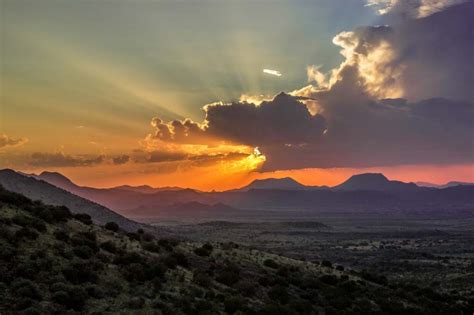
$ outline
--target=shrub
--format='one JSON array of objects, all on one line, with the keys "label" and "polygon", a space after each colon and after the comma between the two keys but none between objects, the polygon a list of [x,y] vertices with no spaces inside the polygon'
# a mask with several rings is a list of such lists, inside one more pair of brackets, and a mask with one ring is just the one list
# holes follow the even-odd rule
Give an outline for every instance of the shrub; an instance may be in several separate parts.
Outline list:
[{"label": "shrub", "polygon": [[1,185],[0,187],[0,202],[1,202],[14,205],[19,207],[31,204],[32,201],[28,198],[20,194],[12,192],[5,190]]},{"label": "shrub", "polygon": [[21,214],[17,215],[12,218],[12,222],[20,226],[33,228],[40,232],[45,232],[46,230],[46,226],[43,221],[33,217],[29,217]]},{"label": "shrub", "polygon": [[39,300],[41,299],[41,295],[39,290],[36,284],[33,282],[29,280],[21,278],[14,280],[11,286],[12,291],[19,297],[28,298],[35,300]]},{"label": "shrub", "polygon": [[158,241],[159,246],[163,247],[164,248],[168,251],[172,251],[174,247],[178,245],[179,243],[179,241],[175,239],[171,239],[164,238],[160,239]]},{"label": "shrub", "polygon": [[68,232],[64,230],[56,230],[53,234],[57,240],[61,241],[66,242],[70,239]]},{"label": "shrub", "polygon": [[119,225],[117,223],[113,222],[110,222],[106,223],[104,227],[105,227],[105,229],[115,232],[119,231]]},{"label": "shrub", "polygon": [[270,259],[266,259],[263,264],[264,264],[264,266],[275,269],[277,269],[279,266],[274,260]]},{"label": "shrub", "polygon": [[87,282],[95,282],[97,279],[97,275],[93,268],[94,267],[87,263],[77,262],[73,262],[68,266],[63,269],[62,272],[65,278],[70,282],[74,284],[79,284]]},{"label": "shrub", "polygon": [[147,280],[147,278],[145,274],[144,267],[142,264],[138,263],[133,263],[122,267],[122,274],[127,281],[132,282],[141,282]]},{"label": "shrub", "polygon": [[148,279],[154,279],[158,278],[160,279],[164,278],[164,276],[167,270],[167,267],[163,264],[159,262],[152,262],[148,263],[145,269],[145,274]]},{"label": "shrub", "polygon": [[107,242],[103,242],[100,246],[102,249],[111,253],[115,253],[117,252],[117,248],[114,242],[110,241],[105,241]]},{"label": "shrub", "polygon": [[73,217],[73,216],[69,209],[65,206],[58,206],[54,207],[51,207],[49,210],[52,216],[56,222],[65,222]]},{"label": "shrub", "polygon": [[337,277],[334,275],[323,275],[319,278],[320,280],[320,281],[326,284],[331,285],[336,285],[338,281]]},{"label": "shrub", "polygon": [[142,260],[142,258],[138,253],[134,252],[126,252],[116,256],[114,260],[114,263],[120,265],[125,265],[133,263],[140,263]]},{"label": "shrub", "polygon": [[52,294],[52,300],[59,304],[64,306],[68,309],[72,309],[78,311],[82,310],[88,297],[87,293],[83,287],[77,286],[65,286],[63,290],[57,291]]},{"label": "shrub", "polygon": [[199,247],[195,249],[194,248],[194,253],[197,255],[202,257],[209,256],[211,252],[206,249],[203,247]]},{"label": "shrub", "polygon": [[134,309],[139,309],[143,307],[145,303],[145,300],[141,297],[133,297],[129,299],[127,303],[129,308]]},{"label": "shrub", "polygon": [[147,251],[157,253],[161,252],[160,251],[160,247],[154,242],[145,242],[143,243],[142,244],[142,248]]},{"label": "shrub", "polygon": [[289,299],[289,295],[286,288],[284,286],[278,285],[269,290],[268,294],[269,298],[273,300],[278,301],[283,304],[284,304],[288,303]]},{"label": "shrub", "polygon": [[75,219],[83,223],[83,224],[90,225],[93,223],[92,220],[91,216],[87,214],[83,213],[78,213],[73,216],[74,218]]},{"label": "shrub", "polygon": [[73,246],[85,246],[90,247],[93,251],[98,251],[98,248],[96,234],[91,232],[83,232],[72,235],[71,242]]},{"label": "shrub", "polygon": [[229,314],[233,314],[240,310],[244,310],[245,306],[245,304],[243,300],[237,297],[228,297],[230,298],[226,298],[224,302],[224,306],[225,312],[227,312]]},{"label": "shrub", "polygon": [[129,239],[131,240],[140,241],[140,236],[139,234],[130,232],[131,233],[128,233],[126,234]]},{"label": "shrub", "polygon": [[228,286],[231,286],[236,283],[239,279],[239,273],[233,270],[232,270],[226,269],[228,270],[223,270],[217,275],[216,280],[219,282]]},{"label": "shrub", "polygon": [[236,286],[236,288],[240,291],[243,296],[245,296],[249,297],[255,294],[257,285],[254,282],[250,281],[239,281]]},{"label": "shrub", "polygon": [[212,279],[206,274],[202,272],[194,272],[193,277],[193,282],[198,285],[206,288],[210,287],[212,283]]},{"label": "shrub", "polygon": [[72,248],[75,255],[79,257],[84,259],[88,259],[92,257],[94,254],[94,252],[90,247],[82,245],[82,246]]},{"label": "shrub", "polygon": [[328,267],[328,268],[332,267],[332,263],[331,262],[327,260],[323,260],[321,264],[323,267]]},{"label": "shrub", "polygon": [[19,230],[15,232],[15,239],[18,240],[25,239],[29,239],[34,240],[38,238],[38,233],[28,228],[27,228],[24,227]]}]

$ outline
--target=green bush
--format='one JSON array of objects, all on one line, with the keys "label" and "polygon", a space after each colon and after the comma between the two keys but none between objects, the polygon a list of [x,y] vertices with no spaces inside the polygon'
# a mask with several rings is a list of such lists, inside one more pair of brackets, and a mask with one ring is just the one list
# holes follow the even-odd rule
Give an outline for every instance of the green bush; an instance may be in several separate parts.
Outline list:
[{"label": "green bush", "polygon": [[20,226],[25,227],[33,228],[40,232],[45,232],[46,230],[46,226],[43,221],[33,217],[29,217],[22,214],[18,214],[20,215],[15,215],[12,219],[13,223]]},{"label": "green bush", "polygon": [[105,229],[115,232],[118,232],[119,230],[119,225],[117,223],[113,222],[109,222],[107,223],[106,223],[104,227],[105,227]]},{"label": "green bush", "polygon": [[327,260],[323,260],[321,264],[323,267],[332,267],[332,263],[331,262]]},{"label": "green bush", "polygon": [[69,241],[70,238],[68,232],[65,230],[59,229],[61,230],[55,230],[53,234],[56,239],[60,241],[66,242]]},{"label": "green bush", "polygon": [[211,252],[203,247],[199,247],[195,249],[194,248],[194,253],[199,256],[204,257],[208,256],[212,253]]},{"label": "green bush", "polygon": [[93,223],[91,216],[87,214],[82,213],[78,213],[73,216],[74,218],[75,219],[83,223],[83,224],[90,225]]},{"label": "green bush", "polygon": [[65,206],[58,206],[56,207],[52,207],[49,209],[52,216],[56,222],[65,222],[70,219],[74,217],[73,216],[69,209]]},{"label": "green bush", "polygon": [[269,298],[275,301],[279,301],[280,303],[284,304],[288,303],[290,297],[289,295],[286,287],[279,285],[277,285],[269,290],[268,294]]},{"label": "green bush", "polygon": [[18,278],[13,281],[11,285],[11,288],[15,295],[20,297],[33,299],[34,300],[41,300],[42,296],[38,287],[37,284],[28,279]]},{"label": "green bush", "polygon": [[267,259],[263,262],[264,266],[271,268],[276,269],[279,267],[278,262],[277,264],[274,260],[270,259]]},{"label": "green bush", "polygon": [[74,254],[79,257],[83,259],[90,259],[94,254],[94,252],[90,247],[82,245],[83,246],[74,247],[73,250]]},{"label": "green bush", "polygon": [[237,297],[227,297],[224,302],[224,306],[225,312],[227,312],[229,314],[233,314],[238,311],[243,311],[245,308],[245,304],[243,300]]},{"label": "green bush", "polygon": [[80,286],[65,286],[64,290],[60,290],[56,291],[52,294],[52,300],[68,309],[72,309],[78,311],[82,310],[88,298],[88,295],[84,288]]},{"label": "green bush", "polygon": [[23,239],[27,239],[34,240],[38,238],[39,236],[40,235],[36,232],[28,228],[24,227],[19,230],[15,232],[15,239],[18,241]]},{"label": "green bush", "polygon": [[94,269],[94,266],[85,262],[76,262],[71,263],[62,270],[62,273],[66,279],[70,282],[74,284],[80,284],[84,283],[89,282],[93,283],[97,281],[97,274]]},{"label": "green bush", "polygon": [[117,248],[114,242],[110,241],[105,241],[107,242],[103,242],[100,246],[102,249],[111,253],[115,253],[117,252]]},{"label": "green bush", "polygon": [[198,285],[206,288],[210,287],[212,283],[212,280],[210,276],[203,272],[195,271],[193,275],[193,282]]}]

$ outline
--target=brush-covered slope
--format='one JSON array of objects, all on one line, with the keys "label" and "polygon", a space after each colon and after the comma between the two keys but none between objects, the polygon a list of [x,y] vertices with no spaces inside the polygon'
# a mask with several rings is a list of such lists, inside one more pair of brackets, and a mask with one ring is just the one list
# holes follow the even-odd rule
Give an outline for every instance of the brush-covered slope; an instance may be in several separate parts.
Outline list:
[{"label": "brush-covered slope", "polygon": [[[26,176],[9,169],[0,170],[0,183],[4,188],[17,193],[23,194],[29,198],[36,200],[40,200],[45,203],[53,205],[62,205],[67,206],[73,213],[85,213],[91,216],[94,221],[99,224],[104,224],[111,221],[116,223],[122,228],[130,231],[134,231],[141,226],[139,223],[132,221],[117,213],[105,207],[86,199],[82,198],[42,180],[38,180],[32,177]],[[50,173],[52,178],[74,185],[66,178],[56,173]]]},{"label": "brush-covered slope", "polygon": [[0,313],[45,314],[72,314],[77,313],[116,314],[121,313],[164,314],[301,314],[384,313],[388,314],[421,313],[467,314],[472,305],[458,295],[438,294],[429,289],[422,289],[412,285],[403,287],[387,283],[385,278],[368,273],[345,272],[340,268],[333,268],[329,262],[319,264],[295,260],[241,247],[234,244],[202,244],[182,243],[168,239],[156,239],[145,232],[125,233],[114,224],[108,224],[104,227],[93,224],[87,215],[72,215],[66,207],[50,206],[30,200],[23,196],[0,189],[0,297]]}]

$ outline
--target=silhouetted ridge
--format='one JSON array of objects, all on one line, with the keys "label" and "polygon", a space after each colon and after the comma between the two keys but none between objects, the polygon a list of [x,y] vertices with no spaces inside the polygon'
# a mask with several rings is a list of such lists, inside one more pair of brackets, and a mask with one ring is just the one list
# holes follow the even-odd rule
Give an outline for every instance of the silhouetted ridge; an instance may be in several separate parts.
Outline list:
[{"label": "silhouetted ridge", "polygon": [[399,181],[392,181],[390,180],[382,174],[378,173],[365,173],[351,176],[348,180],[341,184],[332,188],[335,190],[343,190],[347,191],[364,190],[387,191],[413,190],[419,188],[413,183],[406,183]]}]

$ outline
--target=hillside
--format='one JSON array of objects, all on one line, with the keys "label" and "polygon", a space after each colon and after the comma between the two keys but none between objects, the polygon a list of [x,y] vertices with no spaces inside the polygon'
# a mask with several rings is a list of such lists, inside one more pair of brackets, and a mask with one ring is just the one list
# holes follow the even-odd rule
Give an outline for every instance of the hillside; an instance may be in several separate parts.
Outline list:
[{"label": "hillside", "polygon": [[[36,200],[40,200],[45,203],[53,205],[66,205],[73,213],[85,213],[91,216],[94,221],[99,224],[104,224],[111,221],[116,223],[124,229],[133,231],[141,227],[141,224],[128,219],[121,215],[105,207],[93,202],[75,195],[67,191],[57,187],[44,181],[40,180],[20,174],[12,170],[5,169],[0,171],[0,183],[4,188],[17,193],[23,194],[29,198]],[[61,183],[66,183],[70,182],[65,176]]]},{"label": "hillside", "polygon": [[128,313],[134,312],[167,314],[315,314],[322,312],[327,314],[352,313],[423,313],[468,314],[473,305],[459,295],[438,294],[430,289],[390,283],[383,277],[365,272],[359,273],[346,271],[341,267],[334,268],[330,262],[314,263],[295,260],[241,247],[233,243],[219,244],[182,243],[169,239],[158,239],[140,230],[134,233],[125,233],[112,223],[103,227],[93,224],[87,215],[72,215],[66,207],[48,206],[0,188],[0,313],[20,312],[27,314],[62,313],[73,311],[87,313],[97,312],[105,314]]}]

